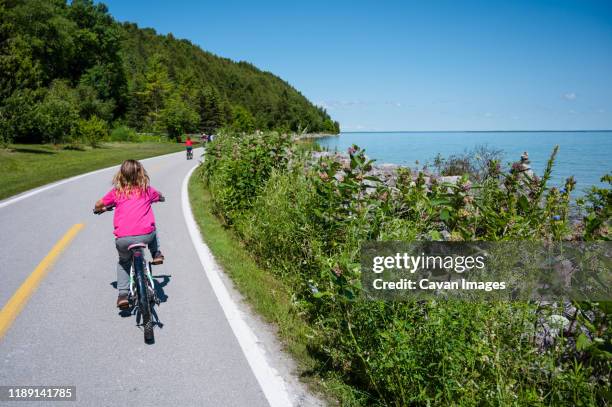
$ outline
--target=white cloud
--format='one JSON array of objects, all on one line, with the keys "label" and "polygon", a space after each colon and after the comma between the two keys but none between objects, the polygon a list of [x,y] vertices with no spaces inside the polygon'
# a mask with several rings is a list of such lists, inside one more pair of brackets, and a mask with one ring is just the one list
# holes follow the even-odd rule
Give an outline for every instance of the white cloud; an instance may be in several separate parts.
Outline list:
[{"label": "white cloud", "polygon": [[575,100],[577,97],[576,93],[572,92],[568,92],[569,93],[565,93],[563,96],[564,99],[570,101]]},{"label": "white cloud", "polygon": [[387,101],[383,103],[386,105],[397,107],[402,107],[402,106],[401,102],[395,101]]}]

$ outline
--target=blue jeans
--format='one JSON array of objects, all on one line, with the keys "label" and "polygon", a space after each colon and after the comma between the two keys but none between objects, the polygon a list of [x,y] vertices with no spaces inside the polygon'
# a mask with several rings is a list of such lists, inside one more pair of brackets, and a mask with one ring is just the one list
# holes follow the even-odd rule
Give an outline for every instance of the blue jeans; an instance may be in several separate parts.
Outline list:
[{"label": "blue jeans", "polygon": [[133,236],[127,236],[119,238],[115,240],[119,258],[117,266],[117,288],[120,294],[127,294],[129,291],[129,277],[131,266],[131,253],[128,249],[129,246],[136,243],[146,243],[153,258],[159,249],[159,242],[156,231],[154,231],[148,234]]}]

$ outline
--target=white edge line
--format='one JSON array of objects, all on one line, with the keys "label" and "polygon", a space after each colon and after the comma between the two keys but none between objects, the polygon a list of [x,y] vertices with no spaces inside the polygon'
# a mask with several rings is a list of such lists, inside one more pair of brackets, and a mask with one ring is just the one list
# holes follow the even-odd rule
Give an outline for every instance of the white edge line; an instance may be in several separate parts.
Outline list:
[{"label": "white edge line", "polygon": [[221,306],[232,330],[270,406],[275,407],[285,407],[293,405],[287,392],[285,382],[275,369],[270,366],[265,357],[265,350],[258,345],[258,339],[245,321],[236,304],[232,299],[220,276],[220,268],[207,245],[203,242],[201,234],[192,212],[188,194],[189,180],[197,165],[188,172],[183,181],[181,195],[183,213],[189,233],[206,275]]},{"label": "white edge line", "polygon": [[[71,177],[58,181],[39,187],[30,190],[17,195],[11,198],[7,198],[6,200],[0,201],[0,208],[2,208],[27,198],[45,191],[56,187],[76,180],[81,178],[105,171],[111,169],[119,167],[119,165],[115,165],[113,166],[107,167]],[[179,152],[171,153],[153,157],[147,158],[139,161],[145,161],[159,158],[174,154],[184,153],[180,151]]]}]

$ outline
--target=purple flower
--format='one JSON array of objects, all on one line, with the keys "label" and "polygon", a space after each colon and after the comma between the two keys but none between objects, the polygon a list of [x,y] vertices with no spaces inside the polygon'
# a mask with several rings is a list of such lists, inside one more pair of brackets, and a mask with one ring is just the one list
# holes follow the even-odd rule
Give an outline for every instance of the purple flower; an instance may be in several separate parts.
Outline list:
[{"label": "purple flower", "polygon": [[561,216],[559,215],[555,215],[551,218],[555,221],[559,221],[561,220]]},{"label": "purple flower", "polygon": [[352,155],[356,153],[357,151],[357,147],[355,145],[351,145],[353,146],[349,147],[347,151],[348,151],[349,155]]},{"label": "purple flower", "polygon": [[466,181],[465,183],[461,185],[461,188],[463,192],[467,192],[470,191],[472,185],[470,181]]}]

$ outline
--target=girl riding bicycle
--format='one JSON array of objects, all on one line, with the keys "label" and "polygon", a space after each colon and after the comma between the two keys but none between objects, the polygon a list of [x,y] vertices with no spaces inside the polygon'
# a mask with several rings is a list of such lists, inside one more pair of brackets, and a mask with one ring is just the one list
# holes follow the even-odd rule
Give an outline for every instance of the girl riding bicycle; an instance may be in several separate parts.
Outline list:
[{"label": "girl riding bicycle", "polygon": [[135,160],[125,160],[112,180],[114,187],[104,197],[96,202],[95,211],[102,212],[111,207],[115,206],[114,221],[114,228],[115,242],[119,257],[117,268],[117,284],[118,294],[117,307],[124,309],[128,307],[129,279],[131,263],[131,254],[127,247],[135,243],[143,243],[147,244],[153,258],[152,264],[163,264],[164,257],[159,249],[159,242],[157,237],[155,220],[151,204],[163,198],[159,192],[149,185],[149,177],[141,163]]}]

